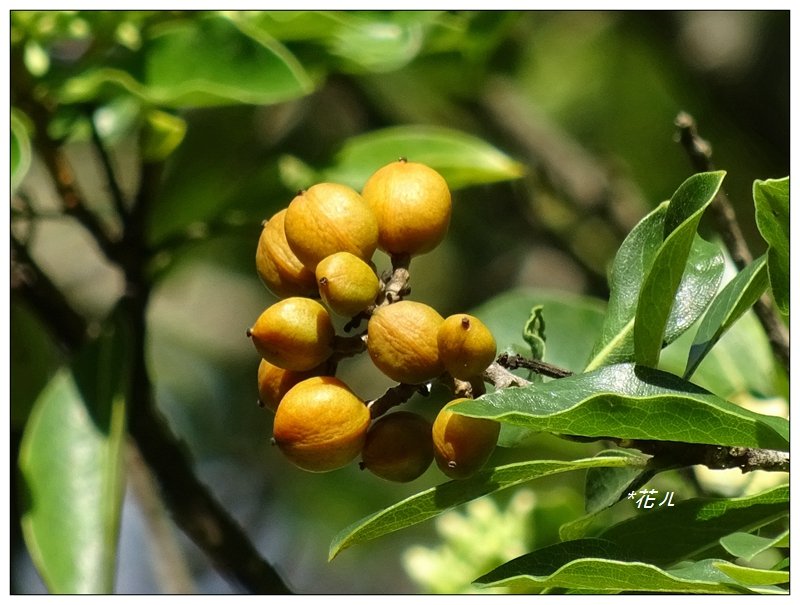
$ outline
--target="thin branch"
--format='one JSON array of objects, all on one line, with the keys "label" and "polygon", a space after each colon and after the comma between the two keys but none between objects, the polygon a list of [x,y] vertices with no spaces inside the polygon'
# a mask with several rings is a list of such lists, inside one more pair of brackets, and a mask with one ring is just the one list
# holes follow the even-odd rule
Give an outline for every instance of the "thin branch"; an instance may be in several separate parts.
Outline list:
[{"label": "thin branch", "polygon": [[[710,205],[710,212],[716,227],[735,265],[740,271],[753,261],[753,257],[739,226],[733,207],[724,190],[720,190]],[[766,333],[772,350],[788,374],[790,353],[788,330],[779,316],[770,298],[764,295],[754,304],[754,311]],[[675,120],[678,131],[679,141],[685,150],[696,172],[705,172],[714,170],[711,145],[699,136],[694,118],[686,112],[680,112]]]},{"label": "thin branch", "polygon": [[573,375],[572,371],[538,360],[526,358],[520,355],[511,355],[507,353],[502,353],[496,360],[498,364],[510,370],[522,368],[530,370],[534,373],[553,378],[564,378]]},{"label": "thin branch", "polygon": [[642,440],[613,440],[623,447],[637,449],[654,457],[653,464],[662,470],[700,465],[716,470],[738,468],[744,473],[759,470],[777,472],[789,472],[790,462],[790,453],[765,449],[742,447],[729,447],[678,442]]},{"label": "thin branch", "polygon": [[379,417],[387,412],[391,408],[404,403],[411,399],[416,394],[421,394],[426,397],[430,392],[428,385],[417,385],[401,383],[386,390],[384,394],[377,398],[368,402],[367,406],[373,419]]},{"label": "thin branch", "polygon": [[125,203],[124,196],[118,180],[116,176],[109,152],[106,148],[98,131],[94,118],[91,113],[87,116],[91,126],[90,129],[93,143],[99,155],[105,174],[114,207],[121,221],[124,220],[128,213]]},{"label": "thin branch", "polygon": [[485,370],[483,376],[485,380],[491,384],[498,390],[514,387],[525,387],[534,383],[514,374],[495,361]]}]

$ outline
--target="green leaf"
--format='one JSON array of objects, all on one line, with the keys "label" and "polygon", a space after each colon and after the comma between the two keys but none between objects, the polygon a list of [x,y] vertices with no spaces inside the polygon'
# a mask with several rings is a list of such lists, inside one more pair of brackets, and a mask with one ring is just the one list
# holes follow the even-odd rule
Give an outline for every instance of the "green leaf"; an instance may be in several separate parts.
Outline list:
[{"label": "green leaf", "polygon": [[[525,355],[530,347],[525,345],[522,328],[530,316],[531,308],[540,305],[547,308],[547,329],[549,340],[546,352],[546,360],[557,366],[577,371],[582,367],[598,335],[603,318],[603,305],[598,299],[557,291],[526,289],[517,289],[505,292],[491,299],[470,312],[486,324],[494,336],[498,346],[498,351],[513,351]],[[531,435],[531,431],[507,424],[502,427],[498,443],[502,447],[514,447]]]},{"label": "green leaf", "polygon": [[720,543],[727,552],[734,556],[748,560],[772,547],[783,545],[788,545],[788,539],[789,531],[787,530],[774,537],[764,537],[742,532],[735,532],[720,539]]},{"label": "green leaf", "polygon": [[716,561],[700,561],[684,566],[677,570],[665,570],[651,564],[636,561],[628,553],[612,542],[602,539],[591,538],[558,543],[519,557],[499,567],[473,582],[481,588],[508,587],[517,592],[537,592],[547,588],[559,588],[601,593],[626,592],[709,594],[738,594],[754,592],[715,568]]},{"label": "green leaf", "polygon": [[788,450],[789,438],[788,422],[782,418],[758,414],[742,408],[672,374],[650,368],[628,364],[619,364],[537,385],[504,390],[483,395],[479,399],[462,402],[453,407],[453,411],[464,415],[489,418],[541,431],[580,436],[656,440]]},{"label": "green leaf", "polygon": [[[637,307],[643,285],[663,244],[668,205],[666,201],[650,213],[630,232],[620,247],[614,260],[609,279],[611,293],[601,335],[594,347],[586,370],[590,371],[605,365],[634,361],[634,332]],[[718,247],[695,236],[682,280],[673,298],[674,302],[664,334],[664,345],[673,342],[699,318],[716,292],[724,270],[724,259]]]},{"label": "green leaf", "polygon": [[147,112],[141,134],[140,143],[141,156],[144,160],[150,162],[157,162],[165,160],[182,142],[186,133],[186,122],[181,117],[154,109]]},{"label": "green leaf", "polygon": [[12,193],[16,191],[26,175],[30,167],[32,159],[32,150],[30,138],[26,125],[23,113],[13,107],[10,114],[11,130],[10,162],[11,174],[11,189]]},{"label": "green leaf", "polygon": [[70,371],[65,369],[56,374],[37,400],[25,430],[20,448],[19,465],[24,491],[22,522],[23,535],[30,554],[49,591],[53,593],[111,593],[113,588],[118,532],[124,486],[125,402],[123,390],[125,384],[124,337],[121,327],[108,331],[83,351]]},{"label": "green leaf", "polygon": [[789,489],[786,484],[758,494],[740,498],[696,498],[678,502],[672,507],[661,507],[623,521],[603,531],[598,537],[612,541],[631,554],[632,558],[659,565],[672,565],[695,556],[718,545],[720,539],[734,532],[752,530],[789,515]]},{"label": "green leaf", "polygon": [[696,333],[687,361],[684,378],[688,379],[697,367],[721,337],[760,297],[767,287],[768,281],[766,266],[766,257],[762,256],[754,261],[735,276],[716,297],[712,302]]},{"label": "green leaf", "polygon": [[434,517],[449,509],[485,495],[545,476],[595,467],[644,465],[644,458],[635,459],[628,457],[609,457],[564,461],[541,460],[518,463],[483,470],[467,480],[451,481],[418,493],[356,522],[343,530],[333,539],[329,553],[329,560],[348,547],[377,538],[386,534],[406,528]]},{"label": "green leaf", "polygon": [[542,313],[543,305],[536,305],[531,310],[530,316],[523,328],[523,339],[527,342],[531,349],[531,355],[534,360],[541,360],[544,358],[546,342],[545,329],[545,323]]},{"label": "green leaf", "polygon": [[788,583],[790,578],[789,571],[782,571],[766,570],[742,566],[725,561],[716,561],[713,566],[742,585],[759,586],[767,586]]},{"label": "green leaf", "polygon": [[776,303],[782,313],[788,315],[789,311],[789,176],[782,179],[757,180],[753,184],[753,194],[756,211],[756,222],[761,235],[769,245],[767,253],[770,282]]},{"label": "green leaf", "polygon": [[199,107],[232,104],[274,104],[298,98],[310,93],[315,86],[294,56],[276,41],[244,23],[239,24],[218,15],[209,15],[200,18],[170,22],[152,30],[144,48],[144,62],[142,79],[123,69],[106,66],[86,71],[68,80],[60,92],[62,102],[69,103],[89,101],[99,97],[116,95],[122,89],[152,104],[172,108]]},{"label": "green leaf", "polygon": [[719,171],[710,173],[700,173],[688,178],[678,189],[670,200],[664,220],[664,241],[655,256],[653,263],[642,284],[638,299],[634,323],[634,350],[637,363],[652,367],[657,365],[661,349],[664,345],[667,326],[695,239],[697,226],[705,209],[715,197],[726,173]]},{"label": "green leaf", "polygon": [[371,132],[348,140],[334,159],[334,164],[323,173],[322,179],[342,183],[360,190],[371,174],[381,167],[402,157],[412,161],[424,163],[441,173],[451,189],[519,178],[524,174],[524,167],[491,145],[480,139],[456,130],[432,126],[397,126]]},{"label": "green leaf", "polygon": [[[626,492],[636,488],[652,475],[651,471],[637,467],[603,467],[589,469],[586,474],[585,487],[585,509],[588,514],[594,513],[616,504]],[[628,456],[634,458],[640,457],[640,455],[629,450],[613,449],[601,451],[597,456]]]}]

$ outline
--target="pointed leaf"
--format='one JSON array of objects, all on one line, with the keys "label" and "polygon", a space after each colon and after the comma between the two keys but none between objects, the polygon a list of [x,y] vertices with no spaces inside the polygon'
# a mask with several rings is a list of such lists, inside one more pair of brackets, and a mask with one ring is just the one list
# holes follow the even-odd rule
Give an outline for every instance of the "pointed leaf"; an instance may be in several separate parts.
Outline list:
[{"label": "pointed leaf", "polygon": [[759,586],[767,586],[779,584],[788,584],[790,577],[789,571],[780,571],[759,569],[737,565],[726,561],[715,561],[714,567],[742,585]]},{"label": "pointed leaf", "polygon": [[448,482],[409,497],[402,501],[362,519],[341,531],[333,540],[329,552],[329,559],[333,559],[341,551],[349,547],[422,522],[434,517],[451,508],[488,494],[538,478],[554,474],[603,466],[628,466],[645,464],[645,458],[607,457],[566,461],[554,461],[542,460],[510,464],[481,471],[469,479]]},{"label": "pointed leaf", "polygon": [[777,536],[768,538],[742,532],[735,532],[720,539],[720,544],[733,556],[749,560],[770,548],[781,545],[788,545],[788,539],[789,531],[787,530]]},{"label": "pointed leaf", "polygon": [[684,375],[687,380],[721,337],[760,297],[766,289],[768,284],[766,257],[762,256],[754,261],[735,276],[714,299],[698,329],[691,347]]},{"label": "pointed leaf", "polygon": [[124,337],[118,329],[107,333],[88,347],[76,361],[71,371],[63,370],[54,377],[38,399],[25,430],[20,450],[19,466],[25,491],[22,520],[23,535],[32,559],[51,593],[110,593],[113,588],[118,531],[124,486],[123,453],[125,432],[124,367]]},{"label": "pointed leaf", "polygon": [[715,197],[721,185],[725,172],[695,174],[682,184],[671,198],[664,221],[665,238],[642,285],[639,295],[634,323],[634,340],[635,358],[638,364],[653,367],[657,365],[660,352],[664,345],[667,325],[696,235],[697,226],[705,209]]},{"label": "pointed leaf", "polygon": [[360,190],[371,174],[384,165],[403,157],[411,161],[424,163],[441,173],[452,190],[468,186],[520,178],[524,173],[524,167],[485,141],[456,130],[431,126],[397,126],[371,132],[348,140],[336,157],[333,165],[321,175],[323,179],[345,184]]},{"label": "pointed leaf", "polygon": [[[637,306],[642,286],[663,243],[667,205],[666,201],[648,215],[629,233],[616,255],[609,278],[611,293],[601,335],[594,347],[590,360],[586,367],[588,371],[610,364],[634,361],[634,329]],[[671,311],[664,336],[664,344],[669,344],[675,340],[699,318],[716,291],[724,270],[724,259],[718,247],[695,236],[682,280],[674,297],[675,302]]]},{"label": "pointed leaf", "polygon": [[658,508],[623,521],[603,531],[598,537],[612,541],[630,553],[636,559],[659,565],[673,565],[682,560],[691,558],[717,545],[721,538],[735,532],[752,530],[789,515],[789,490],[786,484],[758,494],[740,498],[696,498],[678,502],[672,507]]},{"label": "pointed leaf", "polygon": [[763,238],[770,245],[767,253],[770,282],[776,303],[783,314],[789,314],[789,176],[782,179],[758,180],[754,182],[753,193],[756,210],[756,223]]},{"label": "pointed leaf", "polygon": [[700,561],[684,566],[677,570],[665,570],[653,565],[637,561],[617,545],[607,540],[592,538],[551,545],[517,558],[499,567],[473,582],[481,588],[500,587],[512,588],[516,592],[537,592],[547,588],[557,588],[600,593],[623,592],[710,594],[739,594],[761,591],[749,589],[716,568],[713,560]]},{"label": "pointed leaf", "polygon": [[499,391],[457,404],[451,410],[464,415],[489,418],[541,431],[580,436],[658,440],[773,449],[788,451],[789,436],[788,421],[782,418],[758,414],[731,403],[672,374],[631,364],[620,364],[538,385]]}]

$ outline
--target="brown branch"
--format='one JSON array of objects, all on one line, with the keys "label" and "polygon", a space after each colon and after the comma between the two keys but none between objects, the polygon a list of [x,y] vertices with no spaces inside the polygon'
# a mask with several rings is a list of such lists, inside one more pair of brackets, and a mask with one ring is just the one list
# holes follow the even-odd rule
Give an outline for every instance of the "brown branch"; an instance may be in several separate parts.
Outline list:
[{"label": "brown branch", "polygon": [[[753,261],[753,257],[740,228],[732,205],[724,190],[720,189],[709,208],[717,230],[737,269],[741,270]],[[754,311],[766,333],[773,352],[788,374],[790,353],[788,330],[778,314],[771,299],[765,294],[754,305]],[[694,169],[698,172],[705,172],[714,170],[711,145],[699,136],[694,118],[686,112],[682,112],[675,119],[679,140],[691,162]]]},{"label": "brown branch", "polygon": [[93,144],[98,154],[105,173],[107,185],[109,189],[114,207],[120,219],[124,220],[128,213],[125,203],[124,195],[119,184],[111,159],[110,155],[103,142],[92,115],[89,113],[88,117]]},{"label": "brown branch", "polygon": [[773,450],[743,447],[728,447],[705,444],[643,440],[625,440],[611,439],[623,447],[637,449],[654,457],[654,466],[662,470],[687,467],[695,465],[703,465],[714,470],[738,468],[744,473],[759,470],[778,472],[789,472],[790,462],[790,453]]},{"label": "brown branch", "polygon": [[386,390],[384,394],[377,398],[368,402],[367,406],[373,419],[379,417],[387,412],[391,408],[404,403],[411,399],[416,394],[421,394],[426,397],[429,393],[429,388],[425,385],[418,385],[403,383],[397,385]]},{"label": "brown branch", "polygon": [[563,378],[573,375],[571,371],[548,363],[533,359],[529,359],[519,355],[513,355],[506,353],[502,353],[496,360],[498,364],[510,370],[522,368],[530,370],[534,373],[553,378]]},{"label": "brown branch", "polygon": [[483,376],[485,380],[491,384],[498,390],[514,387],[522,387],[534,384],[524,378],[517,376],[505,368],[495,361],[485,370]]}]

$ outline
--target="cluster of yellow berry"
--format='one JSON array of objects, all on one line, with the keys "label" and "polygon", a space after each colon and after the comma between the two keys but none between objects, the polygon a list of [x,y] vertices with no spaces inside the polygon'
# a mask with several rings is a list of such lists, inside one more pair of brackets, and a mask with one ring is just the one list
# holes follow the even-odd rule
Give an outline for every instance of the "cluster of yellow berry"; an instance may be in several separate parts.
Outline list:
[{"label": "cluster of yellow berry", "polygon": [[[487,327],[475,317],[459,314],[444,318],[427,304],[403,299],[406,283],[397,288],[393,275],[379,278],[371,259],[377,248],[390,255],[395,267],[407,265],[411,257],[433,250],[446,236],[451,216],[451,195],[445,179],[431,167],[402,159],[380,168],[368,180],[361,193],[341,184],[320,183],[298,193],[291,203],[264,224],[256,254],[256,267],[263,282],[280,300],[266,309],[247,332],[262,359],[258,373],[259,402],[274,411],[273,440],[290,461],[307,471],[322,472],[341,468],[361,456],[361,467],[389,481],[411,481],[425,472],[434,459],[445,474],[453,478],[467,478],[484,465],[498,441],[499,423],[457,415],[448,409],[462,398],[445,404],[432,423],[421,415],[403,410],[380,416],[335,375],[337,357],[366,349],[375,366],[388,377],[404,385],[421,385],[447,375],[457,380],[477,382],[496,355],[496,342]],[[367,318],[367,329],[353,350],[352,339],[337,336],[329,311],[356,322]]]}]

